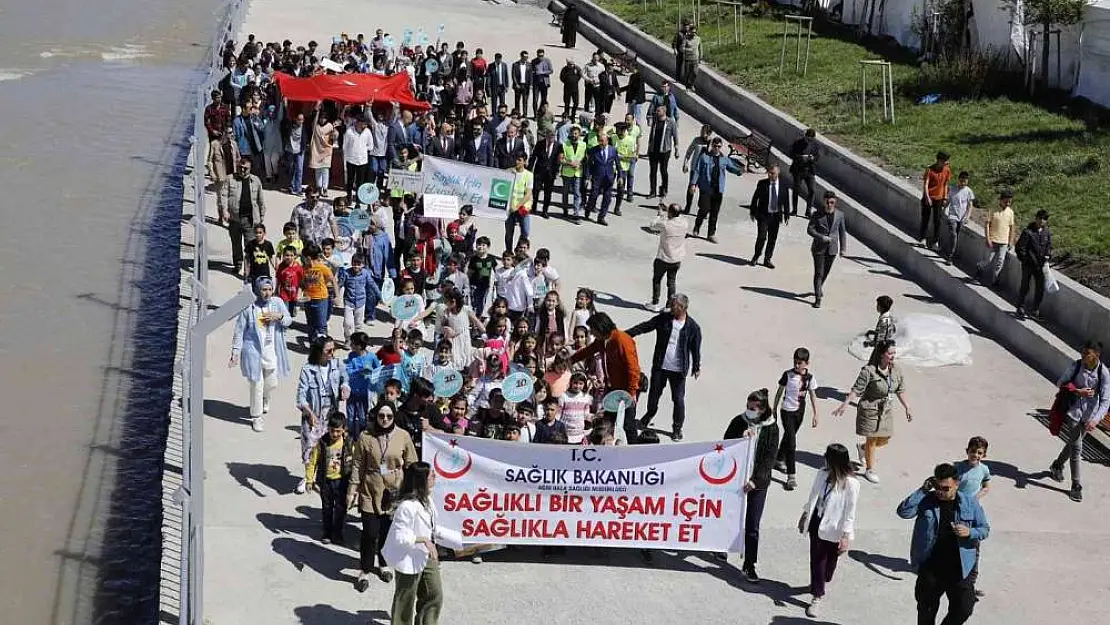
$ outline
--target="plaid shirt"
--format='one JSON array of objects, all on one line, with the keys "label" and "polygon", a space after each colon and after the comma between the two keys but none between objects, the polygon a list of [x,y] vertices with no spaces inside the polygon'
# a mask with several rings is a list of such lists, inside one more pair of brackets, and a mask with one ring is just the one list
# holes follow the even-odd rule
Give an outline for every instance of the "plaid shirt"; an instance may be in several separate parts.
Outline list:
[{"label": "plaid shirt", "polygon": [[230,124],[230,109],[225,105],[210,104],[205,108],[204,115],[204,123],[210,139],[217,139],[227,129]]}]

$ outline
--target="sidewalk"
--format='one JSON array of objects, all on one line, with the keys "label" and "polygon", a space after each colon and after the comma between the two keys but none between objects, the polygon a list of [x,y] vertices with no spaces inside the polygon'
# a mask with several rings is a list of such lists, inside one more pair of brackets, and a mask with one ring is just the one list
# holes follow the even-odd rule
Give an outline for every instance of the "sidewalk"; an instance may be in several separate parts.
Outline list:
[{"label": "sidewalk", "polygon": [[[485,564],[444,562],[444,624],[514,624],[541,616],[549,625],[600,623],[802,623],[808,573],[808,543],[793,528],[826,443],[853,441],[852,419],[828,417],[861,365],[845,349],[852,336],[874,323],[873,298],[886,293],[896,300],[896,312],[951,313],[859,242],[849,243],[849,258],[838,260],[826,288],[825,308],[814,310],[796,295],[810,291],[811,264],[804,221],[793,219],[780,235],[775,270],[747,267],[756,231],[744,208],[759,176],[729,179],[718,245],[692,239],[678,281],[706,338],[702,377],[688,384],[686,440],[717,439],[750,390],[774,385],[796,346],[809,346],[819,387],[822,427],[800,433],[800,490],[788,493],[773,485],[763,523],[759,587],[742,584],[735,561],[725,568],[695,554],[659,554],[654,565],[645,567],[635,552],[573,550],[566,556],[543,562],[537,550],[513,550],[490,555]],[[958,459],[969,435],[989,438],[995,490],[985,502],[994,529],[984,548],[982,586],[988,593],[973,623],[1098,622],[1110,607],[1106,594],[1086,592],[1100,587],[1110,550],[1102,521],[1110,510],[1106,467],[1085,464],[1086,502],[1077,506],[1040,474],[1060,448],[1033,416],[1051,402],[1053,386],[971,327],[975,363],[969,367],[907,370],[909,398],[917,419],[898,423],[892,445],[879,457],[882,485],[864,484],[853,552],[842,562],[819,623],[873,625],[913,622],[913,575],[905,570],[911,526],[893,515],[894,506],[930,473],[934,463]],[[300,476],[293,380],[282,380],[264,434],[253,433],[246,419],[247,386],[237,369],[227,369],[232,327],[224,326],[211,337],[206,394],[206,620],[213,625],[253,623],[319,625],[387,623],[392,588],[376,582],[365,595],[352,590],[357,552],[318,543],[318,496],[291,494]],[[445,22],[445,38],[515,58],[520,50],[544,46],[558,68],[567,56],[544,10],[463,0],[439,0],[433,6],[340,1],[328,11],[287,0],[257,0],[242,30],[263,40],[328,41],[333,34],[423,28],[431,34]],[[563,279],[565,301],[579,285],[599,290],[599,306],[624,327],[644,318],[657,239],[641,230],[654,214],[654,203],[639,198],[607,227],[534,219],[532,248],[547,247]],[[297,199],[269,191],[267,225],[275,239]],[[214,304],[230,299],[242,285],[215,265],[210,286]],[[213,261],[230,261],[227,234],[212,224]],[[683,114],[679,130],[683,149],[701,122]],[[480,232],[499,242],[501,223],[480,221]],[[672,162],[672,200],[680,200],[683,176]],[[638,341],[642,364],[648,364],[653,338]],[[582,39],[570,55],[584,63],[590,49]],[[642,163],[636,190],[646,191],[646,163]],[[303,333],[303,314],[290,334],[291,344]],[[352,545],[359,534],[353,518],[347,536]],[[371,333],[378,341],[388,330],[381,324]],[[340,318],[332,318],[332,333],[340,334]],[[664,398],[660,420],[665,423],[669,402]],[[305,356],[294,352],[294,373]]]}]

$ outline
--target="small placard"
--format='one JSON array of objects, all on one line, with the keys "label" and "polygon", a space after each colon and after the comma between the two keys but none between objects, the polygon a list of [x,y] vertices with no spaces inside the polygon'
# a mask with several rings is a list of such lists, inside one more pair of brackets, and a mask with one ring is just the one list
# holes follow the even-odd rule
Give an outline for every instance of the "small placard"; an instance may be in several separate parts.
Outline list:
[{"label": "small placard", "polygon": [[405,321],[411,320],[421,312],[420,305],[420,298],[415,295],[402,295],[396,297],[390,307],[393,317],[398,320]]},{"label": "small placard", "polygon": [[376,185],[372,183],[364,183],[358,188],[357,195],[359,202],[366,205],[371,205],[379,199],[379,191]]},{"label": "small placard", "polygon": [[442,398],[449,398],[454,396],[461,390],[463,383],[463,376],[459,371],[449,368],[444,368],[436,372],[433,382],[435,395]]},{"label": "small placard", "polygon": [[350,213],[348,219],[353,229],[360,233],[368,229],[370,225],[371,217],[369,212],[363,208],[357,208]]},{"label": "small placard", "polygon": [[394,168],[389,170],[388,179],[389,189],[395,191],[400,191],[404,193],[420,193],[423,189],[423,173],[416,171],[412,171]]},{"label": "small placard", "polygon": [[633,402],[633,398],[627,391],[617,389],[610,392],[603,397],[601,404],[603,410],[607,412],[621,412],[631,406]]},{"label": "small placard", "polygon": [[393,279],[387,276],[383,280],[380,291],[381,291],[381,300],[386,306],[390,306],[396,298],[395,283]]},{"label": "small placard", "polygon": [[504,379],[501,385],[502,392],[505,400],[511,403],[519,403],[527,400],[532,397],[534,390],[534,380],[528,373],[522,372],[517,372],[511,374]]},{"label": "small placard", "polygon": [[424,202],[424,216],[428,218],[438,218],[452,220],[458,219],[460,208],[459,200],[457,196],[447,195],[425,194],[423,198]]},{"label": "small placard", "polygon": [[344,73],[344,67],[340,64],[328,58],[324,58],[320,61],[322,68],[338,73]]}]

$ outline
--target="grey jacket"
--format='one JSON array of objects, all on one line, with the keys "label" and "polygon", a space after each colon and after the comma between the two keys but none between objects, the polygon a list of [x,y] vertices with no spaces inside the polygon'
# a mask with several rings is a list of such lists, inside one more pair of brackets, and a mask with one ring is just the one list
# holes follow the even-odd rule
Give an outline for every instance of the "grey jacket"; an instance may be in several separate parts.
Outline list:
[{"label": "grey jacket", "polygon": [[807,231],[808,235],[812,237],[811,253],[815,255],[825,255],[836,256],[847,252],[847,240],[846,219],[841,211],[835,210],[830,228],[825,212],[822,207],[811,217]]},{"label": "grey jacket", "polygon": [[[266,211],[262,190],[262,184],[258,176],[252,174],[248,177],[251,191],[251,204],[250,208],[251,218],[251,224],[257,224],[263,221]],[[242,189],[240,180],[232,175],[226,188],[226,203],[231,219],[239,221],[241,215],[246,212],[240,208],[240,201]]]},{"label": "grey jacket", "polygon": [[677,147],[679,140],[676,123],[672,118],[668,118],[661,122],[655,120],[651,127],[642,138],[646,141],[646,149],[647,153],[651,153],[653,146],[652,141],[653,135],[662,123],[662,129],[658,131],[663,133],[660,145],[660,153],[669,153]]}]

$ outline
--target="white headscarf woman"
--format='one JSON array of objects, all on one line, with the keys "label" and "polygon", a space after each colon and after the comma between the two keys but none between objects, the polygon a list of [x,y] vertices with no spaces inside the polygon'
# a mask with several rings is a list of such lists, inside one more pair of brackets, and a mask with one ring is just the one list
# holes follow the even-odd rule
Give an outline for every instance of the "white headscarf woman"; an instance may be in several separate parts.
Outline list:
[{"label": "white headscarf woman", "polygon": [[284,334],[285,329],[291,325],[292,319],[283,301],[274,295],[274,286],[271,278],[263,276],[255,280],[254,289],[257,297],[256,301],[237,316],[232,341],[232,350],[229,367],[239,365],[243,376],[250,382],[250,414],[254,431],[261,432],[264,426],[264,415],[269,412],[271,393],[277,385],[277,380],[289,376],[291,369]]}]

